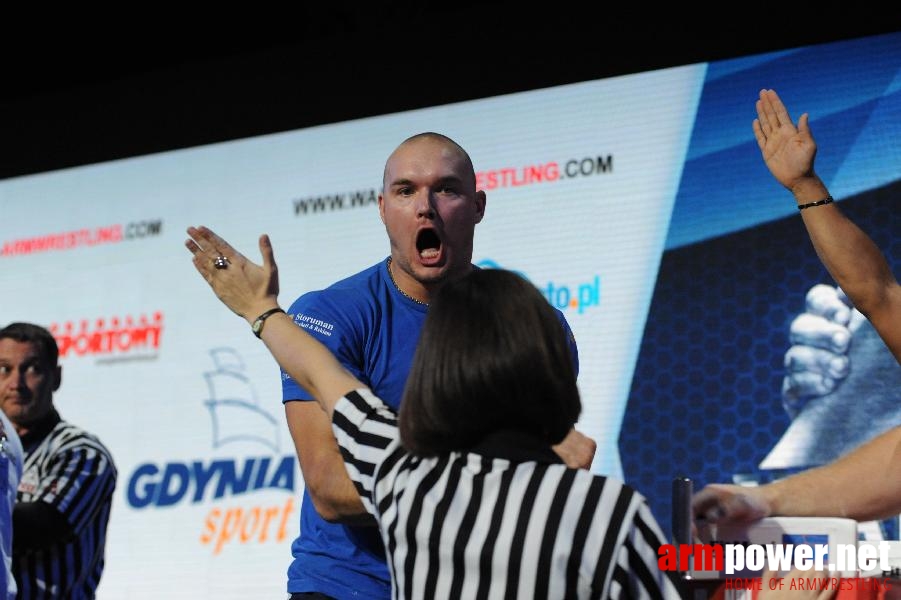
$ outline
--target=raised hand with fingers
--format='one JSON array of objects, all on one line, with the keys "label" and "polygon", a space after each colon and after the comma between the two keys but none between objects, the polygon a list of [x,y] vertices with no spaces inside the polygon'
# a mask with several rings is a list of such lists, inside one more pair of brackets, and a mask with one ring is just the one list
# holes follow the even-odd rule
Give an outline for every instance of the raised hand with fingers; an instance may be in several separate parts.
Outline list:
[{"label": "raised hand with fingers", "polygon": [[232,311],[250,321],[269,310],[278,306],[277,297],[279,290],[278,273],[270,240],[266,234],[260,236],[259,246],[263,261],[262,266],[252,262],[209,228],[203,226],[187,228],[188,238],[184,244],[192,254],[194,266],[211,287],[218,298]]},{"label": "raised hand with fingers", "polygon": [[802,114],[796,127],[780,98],[773,90],[761,90],[756,106],[757,118],[752,123],[754,134],[766,165],[778,182],[790,190],[794,188],[800,180],[815,177],[814,164],[817,147],[808,124],[809,117],[807,113]]}]

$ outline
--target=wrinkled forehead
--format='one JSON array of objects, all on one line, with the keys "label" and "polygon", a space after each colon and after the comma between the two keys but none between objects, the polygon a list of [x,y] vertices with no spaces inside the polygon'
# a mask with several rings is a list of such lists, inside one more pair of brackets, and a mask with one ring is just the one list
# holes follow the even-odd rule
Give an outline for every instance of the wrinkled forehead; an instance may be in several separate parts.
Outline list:
[{"label": "wrinkled forehead", "polygon": [[468,184],[475,185],[475,175],[469,156],[453,142],[435,137],[419,137],[405,142],[398,147],[386,161],[383,183],[386,186],[397,180],[406,180],[420,174],[442,177],[454,177]]}]

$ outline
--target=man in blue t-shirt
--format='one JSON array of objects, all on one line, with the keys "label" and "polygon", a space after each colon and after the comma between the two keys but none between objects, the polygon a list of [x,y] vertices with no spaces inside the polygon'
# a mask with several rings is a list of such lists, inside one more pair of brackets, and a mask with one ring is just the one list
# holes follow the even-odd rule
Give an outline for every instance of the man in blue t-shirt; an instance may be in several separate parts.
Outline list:
[{"label": "man in blue t-shirt", "polygon": [[[398,407],[430,299],[443,284],[476,268],[471,264],[475,226],[484,216],[486,193],[476,189],[475,172],[469,155],[455,141],[436,133],[422,133],[406,139],[386,161],[379,211],[390,241],[390,257],[321,291],[307,293],[296,300],[289,310],[296,324],[324,343],[356,378],[361,380],[394,409]],[[288,571],[288,591],[293,599],[390,598],[391,585],[378,528],[366,513],[346,471],[327,416],[307,392],[282,371],[283,396],[288,424],[297,450],[305,484],[301,513],[300,535],[292,544],[293,561]],[[555,450],[570,466],[589,467],[597,445],[574,430]],[[574,362],[579,366],[575,343],[564,316],[557,311],[571,338]]]}]

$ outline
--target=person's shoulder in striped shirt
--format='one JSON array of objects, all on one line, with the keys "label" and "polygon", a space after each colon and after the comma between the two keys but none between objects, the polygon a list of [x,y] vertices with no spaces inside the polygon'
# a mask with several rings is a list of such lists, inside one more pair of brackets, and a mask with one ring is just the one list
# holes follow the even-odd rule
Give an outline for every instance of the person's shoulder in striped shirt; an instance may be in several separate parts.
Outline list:
[{"label": "person's shoulder in striped shirt", "polygon": [[117,474],[111,454],[98,438],[77,426],[63,421],[53,405],[52,396],[61,383],[61,367],[58,363],[58,349],[52,334],[42,327],[27,323],[13,323],[0,330],[0,407],[13,424],[23,444],[25,455],[22,475],[13,512],[13,569],[21,598],[93,598],[103,572],[106,534]]},{"label": "person's shoulder in striped shirt", "polygon": [[642,495],[618,480],[567,467],[551,449],[576,423],[581,405],[564,332],[550,306],[533,286],[515,274],[489,269],[445,285],[429,310],[398,417],[366,387],[349,392],[334,406],[333,425],[348,471],[369,511],[377,518],[388,553],[395,598],[680,598],[679,583],[674,574],[662,572],[657,565],[658,549],[666,540]]}]

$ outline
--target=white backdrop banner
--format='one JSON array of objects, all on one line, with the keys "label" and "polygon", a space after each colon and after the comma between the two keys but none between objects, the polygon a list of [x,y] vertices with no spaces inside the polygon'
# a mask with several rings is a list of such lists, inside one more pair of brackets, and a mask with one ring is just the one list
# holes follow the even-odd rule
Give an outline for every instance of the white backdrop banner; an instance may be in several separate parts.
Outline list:
[{"label": "white backdrop banner", "polygon": [[579,343],[584,411],[578,427],[600,443],[594,470],[622,476],[616,442],[706,67],[694,65],[397,114],[7,180],[0,183],[0,285],[4,290],[0,322],[31,321],[50,328],[59,341],[64,376],[54,400],[63,418],[96,433],[114,454],[119,473],[99,598],[277,598],[284,594],[291,540],[297,535],[303,482],[283,415],[277,366],[246,325],[222,306],[195,272],[183,243],[188,225],[208,225],[256,260],[258,235],[269,232],[280,264],[283,306],[303,292],[325,286],[385,258],[389,248],[376,203],[385,159],[405,137],[425,130],[448,134],[470,152],[487,198],[486,219],[477,227],[474,262],[484,267],[501,267],[522,272],[566,315]]}]

